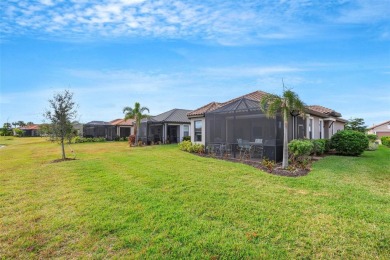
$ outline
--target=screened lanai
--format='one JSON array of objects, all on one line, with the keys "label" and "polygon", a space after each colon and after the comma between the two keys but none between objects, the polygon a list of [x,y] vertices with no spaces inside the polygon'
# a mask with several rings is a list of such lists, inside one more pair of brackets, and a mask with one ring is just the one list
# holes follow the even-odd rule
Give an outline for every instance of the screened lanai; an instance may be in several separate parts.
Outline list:
[{"label": "screened lanai", "polygon": [[205,114],[206,125],[206,147],[209,152],[221,153],[225,156],[240,157],[245,156],[251,159],[258,159],[267,158],[271,160],[279,161],[282,159],[283,141],[283,130],[282,119],[279,115],[274,119],[266,117],[264,113],[260,110],[259,101],[252,100],[243,97],[212,111]]}]

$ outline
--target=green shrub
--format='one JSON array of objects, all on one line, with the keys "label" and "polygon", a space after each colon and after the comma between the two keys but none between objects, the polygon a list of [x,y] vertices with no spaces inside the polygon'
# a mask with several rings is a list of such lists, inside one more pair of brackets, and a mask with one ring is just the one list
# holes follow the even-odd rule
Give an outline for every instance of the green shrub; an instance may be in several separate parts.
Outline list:
[{"label": "green shrub", "polygon": [[375,142],[378,138],[378,136],[374,134],[368,134],[366,135],[370,142]]},{"label": "green shrub", "polygon": [[390,136],[383,136],[382,138],[381,136],[381,141],[382,145],[384,145],[390,147]]},{"label": "green shrub", "polygon": [[330,151],[331,144],[331,140],[329,139],[323,139],[325,142],[325,148],[324,152],[327,153]]},{"label": "green shrub", "polygon": [[317,139],[315,140],[311,140],[313,147],[310,153],[311,154],[317,155],[321,155],[324,154],[326,146],[326,140],[324,139]]},{"label": "green shrub", "polygon": [[191,141],[191,137],[189,136],[184,136],[182,141]]},{"label": "green shrub", "polygon": [[363,133],[352,130],[342,130],[333,135],[331,139],[331,145],[339,154],[344,155],[357,156],[361,155],[368,146],[369,145],[369,141],[365,134]]},{"label": "green shrub", "polygon": [[366,150],[370,151],[374,151],[378,149],[378,143],[370,141],[369,140],[369,145],[367,149]]},{"label": "green shrub", "polygon": [[202,144],[193,144],[189,141],[184,141],[180,143],[179,142],[179,146],[178,144],[180,150],[185,151],[192,153],[204,153],[204,145]]},{"label": "green shrub", "polygon": [[23,130],[19,129],[15,129],[15,135],[19,137],[22,137],[23,135]]},{"label": "green shrub", "polygon": [[291,158],[293,162],[298,161],[304,161],[310,154],[313,149],[313,143],[309,140],[293,140],[288,144],[288,148],[290,153],[290,158]]},{"label": "green shrub", "polygon": [[103,137],[93,138],[86,138],[78,136],[76,136],[73,140],[74,143],[79,143],[96,142],[104,142],[107,140]]},{"label": "green shrub", "polygon": [[180,150],[185,151],[189,151],[189,149],[192,145],[193,144],[189,141],[184,141],[180,143],[179,142],[178,146]]}]

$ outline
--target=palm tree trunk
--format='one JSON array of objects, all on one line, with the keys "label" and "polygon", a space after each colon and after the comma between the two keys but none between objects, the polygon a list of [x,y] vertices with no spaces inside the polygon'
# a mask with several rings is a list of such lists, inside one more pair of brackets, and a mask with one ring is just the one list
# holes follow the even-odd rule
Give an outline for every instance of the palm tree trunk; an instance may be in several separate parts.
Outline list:
[{"label": "palm tree trunk", "polygon": [[288,119],[287,110],[285,110],[284,112],[283,110],[284,124],[283,142],[283,157],[282,168],[285,169],[288,167]]},{"label": "palm tree trunk", "polygon": [[138,134],[137,136],[138,130],[138,126],[136,123],[134,130],[135,140],[135,144],[137,147],[138,143]]}]

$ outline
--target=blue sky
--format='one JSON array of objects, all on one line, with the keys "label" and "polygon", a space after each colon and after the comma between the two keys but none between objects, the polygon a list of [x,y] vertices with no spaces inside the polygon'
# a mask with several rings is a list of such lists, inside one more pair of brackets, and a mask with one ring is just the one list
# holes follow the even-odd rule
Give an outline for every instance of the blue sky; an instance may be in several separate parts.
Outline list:
[{"label": "blue sky", "polygon": [[307,105],[322,105],[340,112],[345,119],[363,117],[367,125],[390,120],[390,0],[322,1],[296,0],[264,1],[244,0],[238,1],[216,0],[203,1],[157,0],[107,0],[95,1],[73,0],[66,1],[44,0],[38,1],[4,0],[0,2],[1,58],[1,75],[0,123],[22,120],[42,123],[42,115],[54,93],[67,89],[71,90],[78,105],[78,120],[85,122],[93,120],[110,120],[123,117],[122,109],[126,106],[132,106],[137,101],[150,108],[151,114],[158,114],[174,108],[195,109],[211,101],[224,101],[257,90],[278,94],[282,93],[282,81],[296,92]]}]

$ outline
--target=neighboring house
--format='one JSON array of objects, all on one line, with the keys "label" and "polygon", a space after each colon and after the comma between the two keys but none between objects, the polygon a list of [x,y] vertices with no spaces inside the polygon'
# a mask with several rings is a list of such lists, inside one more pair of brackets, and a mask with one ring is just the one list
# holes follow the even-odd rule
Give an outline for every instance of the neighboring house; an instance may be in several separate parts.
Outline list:
[{"label": "neighboring house", "polygon": [[377,135],[379,139],[384,136],[390,136],[390,120],[388,121],[387,121],[377,125],[373,125],[372,127],[366,129],[368,134],[373,134]]},{"label": "neighboring house", "polygon": [[23,127],[19,127],[21,128],[19,129],[23,131],[23,136],[30,137],[40,136],[40,131],[39,125],[34,124],[32,125],[28,125]]},{"label": "neighboring house", "polygon": [[121,138],[125,137],[129,137],[130,135],[134,134],[134,128],[133,124],[135,120],[133,119],[126,119],[128,120],[121,119],[118,119],[111,121],[110,124],[115,126],[116,128],[116,136]]},{"label": "neighboring house", "polygon": [[74,129],[77,136],[83,136],[83,124],[76,121],[72,122],[73,129]]},{"label": "neighboring house", "polygon": [[92,121],[85,124],[84,123],[83,130],[83,136],[87,138],[94,138],[103,137],[107,140],[113,140],[116,136],[116,126],[111,124],[110,122],[98,121]]},{"label": "neighboring house", "polygon": [[88,138],[89,137],[103,137],[110,141],[119,138],[128,137],[134,133],[133,124],[134,120],[130,119],[126,120],[122,119],[116,119],[109,122],[99,121],[92,121],[83,125],[83,136]]},{"label": "neighboring house", "polygon": [[141,120],[141,124],[139,128],[139,139],[148,144],[152,142],[171,143],[176,143],[181,142],[184,136],[190,136],[190,121],[187,117],[187,113],[191,110],[179,109],[173,109],[163,113],[156,116],[152,116],[148,118]]},{"label": "neighboring house", "polygon": [[[225,144],[237,145],[240,140],[245,140],[248,142],[260,142],[263,147],[263,156],[273,160],[279,161],[282,159],[283,141],[283,121],[281,115],[274,118],[267,118],[260,108],[259,103],[262,97],[268,93],[260,91],[256,91],[246,95],[221,103],[213,102],[190,112],[187,115],[191,123],[191,140],[195,143],[201,143],[207,146],[220,143]],[[333,134],[339,130],[344,129],[344,124],[346,120],[340,118],[341,114],[327,108],[319,106],[308,106],[304,117],[291,114],[289,118],[289,127],[288,134],[289,140],[300,138],[318,139],[321,138],[330,138]]]}]

